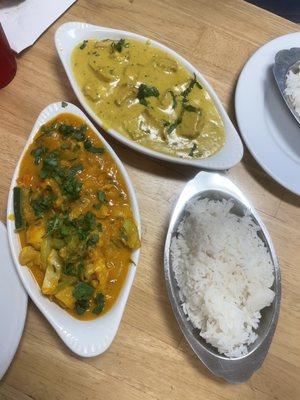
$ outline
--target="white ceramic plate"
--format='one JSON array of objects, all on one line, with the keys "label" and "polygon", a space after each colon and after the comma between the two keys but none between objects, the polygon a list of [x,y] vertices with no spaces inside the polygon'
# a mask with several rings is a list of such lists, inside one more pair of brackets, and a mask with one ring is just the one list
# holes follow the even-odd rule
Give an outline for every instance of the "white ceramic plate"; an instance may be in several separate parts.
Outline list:
[{"label": "white ceramic plate", "polygon": [[[226,141],[224,147],[214,155],[205,159],[186,160],[178,157],[166,155],[162,153],[149,149],[129,139],[111,128],[107,130],[112,136],[124,144],[149,156],[164,160],[203,168],[221,170],[230,168],[239,162],[243,155],[243,146],[238,134],[227,114],[218,97],[210,85],[200,73],[189,62],[172,50],[156,41],[151,40],[152,45],[161,49],[168,53],[182,63],[189,72],[195,73],[198,79],[208,92],[212,98],[223,120],[226,133]],[[93,38],[100,39],[104,39],[108,38],[116,40],[123,38],[134,39],[144,42],[150,39],[143,36],[128,32],[96,26],[84,23],[72,22],[64,24],[57,29],[55,36],[55,40],[56,48],[72,87],[82,105],[89,114],[99,125],[103,127],[103,122],[95,113],[89,105],[76,82],[72,71],[71,60],[71,54],[74,47],[85,39]]]},{"label": "white ceramic plate", "polygon": [[287,107],[280,93],[275,81],[272,70],[276,53],[280,50],[299,46],[300,40],[300,32],[282,36],[268,43],[255,52],[246,64],[239,78],[235,98],[235,107],[238,124],[246,145],[256,160],[266,172],[270,175],[279,183],[296,194],[300,195],[300,127]]},{"label": "white ceramic plate", "polygon": [[[133,263],[130,267],[122,289],[116,302],[110,311],[94,320],[90,321],[81,321],[76,319],[69,314],[55,303],[50,301],[47,297],[42,295],[40,288],[34,279],[28,268],[20,265],[18,258],[21,247],[18,235],[15,231],[14,221],[7,219],[7,227],[10,246],[17,271],[29,295],[68,347],[74,352],[81,356],[88,357],[95,356],[102,353],[110,346],[115,336],[121,320],[128,296],[134,279],[140,251],[136,250],[132,254]],[[132,184],[126,171],[122,163],[109,145],[97,131],[83,112],[74,105],[69,103],[67,107],[62,107],[62,103],[53,103],[48,106],[42,111],[34,125],[14,173],[9,194],[7,211],[9,216],[13,211],[13,189],[16,184],[16,180],[19,174],[20,162],[26,150],[31,143],[41,125],[45,123],[61,113],[72,113],[82,118],[101,139],[104,144],[106,149],[110,154],[114,160],[122,174],[128,190],[133,213],[140,233],[140,217],[136,198]]]},{"label": "white ceramic plate", "polygon": [[0,221],[0,241],[1,245],[0,260],[0,313],[1,317],[0,340],[0,380],[5,373],[9,366],[17,349],[23,331],[27,308],[27,295],[23,287],[14,267],[10,252],[6,228]]}]

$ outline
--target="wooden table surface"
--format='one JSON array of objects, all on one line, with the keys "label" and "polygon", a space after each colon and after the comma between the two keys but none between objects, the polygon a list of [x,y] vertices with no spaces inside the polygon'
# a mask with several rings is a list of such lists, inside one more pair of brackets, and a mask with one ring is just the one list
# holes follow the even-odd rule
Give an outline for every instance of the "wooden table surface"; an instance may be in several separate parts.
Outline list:
[{"label": "wooden table surface", "polygon": [[[213,377],[195,356],[185,341],[174,318],[166,293],[163,274],[163,247],[172,205],[187,180],[195,176],[195,169],[163,163],[138,154],[107,138],[125,164],[136,190],[141,212],[143,227],[142,253],[135,280],[120,328],[114,342],[104,355],[89,359],[82,359],[71,354],[36,307],[30,302],[23,336],[13,363],[0,384],[0,399],[99,399],[103,400],[204,399],[252,400],[259,399],[295,400],[300,398],[299,366],[300,348],[300,198],[281,187],[268,176],[246,151],[242,162],[226,174],[242,189],[259,212],[269,230],[277,251],[282,271],[282,303],[278,327],[268,355],[262,367],[246,384],[233,386]],[[7,193],[15,165],[36,117],[45,106],[54,101],[66,100],[78,104],[56,54],[54,43],[54,31],[64,22],[76,20],[136,32],[160,41],[184,56],[202,72],[217,92],[234,121],[234,91],[238,76],[245,62],[257,48],[275,37],[298,30],[298,26],[239,0],[78,0],[34,45],[18,57],[18,72],[12,83],[0,92],[0,214],[1,220],[5,221]]]}]

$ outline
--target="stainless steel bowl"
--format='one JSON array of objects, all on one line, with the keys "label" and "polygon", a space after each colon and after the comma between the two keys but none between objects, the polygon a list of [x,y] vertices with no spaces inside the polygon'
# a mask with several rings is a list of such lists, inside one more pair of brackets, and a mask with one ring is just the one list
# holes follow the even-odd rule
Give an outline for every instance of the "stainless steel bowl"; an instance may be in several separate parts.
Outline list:
[{"label": "stainless steel bowl", "polygon": [[[280,269],[272,242],[266,228],[253,207],[239,189],[227,178],[215,173],[199,172],[194,179],[188,182],[180,195],[172,214],[165,245],[164,260],[164,270],[167,289],[172,308],[178,323],[186,339],[198,357],[213,374],[226,380],[231,383],[242,383],[249,379],[255,370],[261,366],[266,356],[274,334],[279,314],[281,291]],[[207,343],[199,334],[199,330],[193,327],[192,323],[188,320],[182,309],[178,286],[174,274],[170,252],[171,239],[176,235],[178,227],[186,212],[187,205],[200,198],[207,198],[217,200],[230,199],[234,202],[233,213],[243,217],[246,211],[260,228],[258,235],[263,241],[270,254],[274,267],[274,283],[272,288],[276,294],[272,304],[262,310],[262,315],[257,332],[258,337],[254,343],[248,347],[249,354],[238,358],[229,358],[218,353],[217,349]]]},{"label": "stainless steel bowl", "polygon": [[300,65],[300,48],[292,48],[288,50],[282,50],[277,53],[275,57],[275,62],[273,66],[273,73],[277,84],[281,94],[289,109],[292,114],[300,125],[300,116],[295,110],[292,103],[290,96],[285,94],[286,84],[286,78],[289,71],[292,70],[294,73],[299,71]]}]

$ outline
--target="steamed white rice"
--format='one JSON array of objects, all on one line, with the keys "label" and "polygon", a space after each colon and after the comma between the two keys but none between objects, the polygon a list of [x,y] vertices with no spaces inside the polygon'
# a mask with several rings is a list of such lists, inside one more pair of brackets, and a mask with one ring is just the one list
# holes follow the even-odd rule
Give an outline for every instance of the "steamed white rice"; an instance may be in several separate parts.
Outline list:
[{"label": "steamed white rice", "polygon": [[217,348],[219,352],[231,358],[248,354],[247,346],[255,341],[257,337],[255,330],[258,326],[261,315],[260,310],[272,303],[275,294],[270,288],[274,282],[273,265],[268,252],[262,241],[257,235],[259,228],[253,222],[249,216],[239,217],[229,212],[234,204],[230,201],[214,201],[206,199],[200,199],[188,206],[187,215],[179,225],[177,237],[173,238],[171,245],[171,254],[174,272],[179,287],[183,310],[195,327],[200,329],[200,335],[209,343]]},{"label": "steamed white rice", "polygon": [[287,73],[285,94],[289,96],[291,100],[293,106],[298,115],[300,116],[300,70],[296,73],[294,73],[291,69],[288,74]]}]

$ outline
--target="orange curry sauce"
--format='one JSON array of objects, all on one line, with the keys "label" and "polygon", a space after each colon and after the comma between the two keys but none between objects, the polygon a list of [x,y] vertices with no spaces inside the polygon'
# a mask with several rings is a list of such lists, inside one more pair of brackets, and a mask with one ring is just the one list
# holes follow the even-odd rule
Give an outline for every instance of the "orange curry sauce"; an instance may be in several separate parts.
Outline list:
[{"label": "orange curry sauce", "polygon": [[[127,188],[120,172],[114,161],[98,136],[86,125],[83,139],[67,132],[61,132],[54,126],[66,125],[80,128],[86,123],[74,114],[62,113],[42,127],[23,157],[17,182],[22,192],[22,211],[25,224],[24,229],[19,232],[23,252],[26,247],[35,256],[20,256],[20,263],[28,266],[42,290],[47,263],[41,261],[42,256],[43,240],[50,239],[50,246],[56,245],[55,254],[62,265],[58,281],[52,286],[45,289],[43,293],[64,308],[76,318],[87,320],[92,319],[108,311],[116,300],[122,288],[131,260],[132,251],[140,246],[139,235],[133,217]],[[81,188],[78,198],[70,198],[59,178],[43,174],[42,170],[45,166],[45,159],[53,150],[60,167],[67,170],[73,167],[78,171],[73,175]],[[77,301],[73,298],[75,287],[79,284],[92,287],[90,299]],[[82,233],[77,238],[77,230],[87,229],[83,222],[73,225],[74,221],[81,221],[88,214],[92,221],[87,238],[81,239]],[[97,304],[94,296],[100,293],[105,300],[104,306],[100,313],[93,312]],[[53,222],[57,215],[60,225],[64,215],[67,215],[67,225],[53,231]],[[75,253],[82,244],[82,257]],[[103,155],[92,149],[104,148]],[[60,285],[63,287],[61,295],[57,295]],[[70,284],[60,284],[69,280]],[[81,295],[80,289],[76,295]],[[85,309],[82,313],[82,304]],[[37,229],[42,230],[36,234]]]}]

